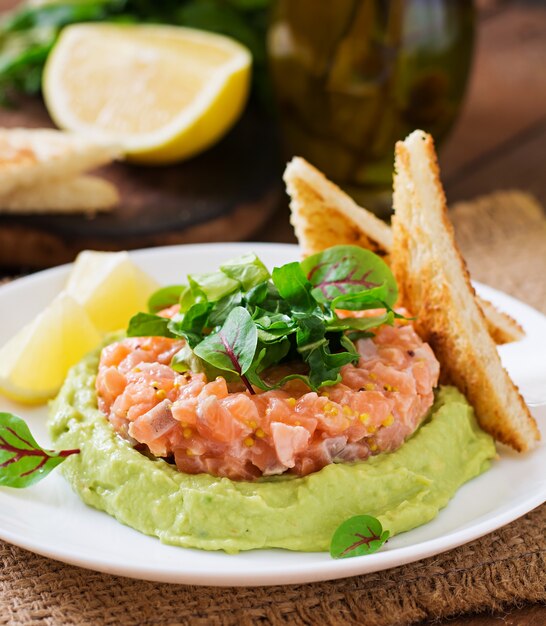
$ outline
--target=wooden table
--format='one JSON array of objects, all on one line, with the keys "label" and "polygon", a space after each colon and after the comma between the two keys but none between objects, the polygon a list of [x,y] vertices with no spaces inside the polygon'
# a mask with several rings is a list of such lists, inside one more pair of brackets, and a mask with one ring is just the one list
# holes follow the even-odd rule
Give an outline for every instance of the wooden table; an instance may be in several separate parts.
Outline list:
[{"label": "wooden table", "polygon": [[[532,192],[546,206],[546,168],[544,159],[546,149],[546,0],[477,0],[480,12],[480,21],[475,61],[466,101],[457,125],[442,149],[440,155],[443,178],[449,202],[467,199],[498,189],[520,188]],[[530,605],[504,614],[467,616],[439,623],[452,626],[546,626],[546,606]],[[263,241],[290,242],[295,239],[288,220],[288,210],[285,205],[254,238]],[[1,0],[0,9],[15,4],[15,0]]]}]

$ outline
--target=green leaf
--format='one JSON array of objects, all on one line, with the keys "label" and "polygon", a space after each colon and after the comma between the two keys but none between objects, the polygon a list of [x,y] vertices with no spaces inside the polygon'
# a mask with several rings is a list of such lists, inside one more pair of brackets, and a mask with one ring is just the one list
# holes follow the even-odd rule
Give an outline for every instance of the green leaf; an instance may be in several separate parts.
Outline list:
[{"label": "green leaf", "polygon": [[0,416],[0,485],[18,488],[27,487],[39,481],[49,474],[49,472],[71,455],[79,453],[78,449],[55,452],[43,449],[35,440],[25,422],[15,415],[3,412]]},{"label": "green leaf", "polygon": [[222,325],[225,321],[233,308],[241,306],[243,297],[241,292],[237,291],[219,300],[214,306],[211,311],[208,322],[210,327],[213,328]]},{"label": "green leaf", "polygon": [[280,313],[291,314],[291,309],[289,303],[283,299],[275,285],[270,280],[258,285],[245,294],[245,300],[248,305],[253,306],[260,306],[261,309],[270,313]]},{"label": "green leaf", "polygon": [[328,322],[327,327],[328,331],[341,331],[352,330],[365,331],[386,324],[392,324],[395,318],[394,312],[389,311],[380,316],[356,318],[337,318]]},{"label": "green leaf", "polygon": [[127,336],[130,337],[153,336],[160,336],[174,338],[175,336],[169,329],[169,324],[171,320],[157,315],[141,312],[131,318],[127,331]]},{"label": "green leaf", "polygon": [[193,289],[190,285],[184,285],[180,293],[179,299],[180,309],[180,313],[185,313],[191,306],[197,302],[208,301],[205,295],[196,285]]},{"label": "green leaf", "polygon": [[181,295],[188,286],[183,285],[170,285],[172,286],[163,287],[152,294],[148,301],[148,308],[149,312],[154,314],[164,309],[179,303]]},{"label": "green leaf", "polygon": [[340,368],[347,364],[357,362],[360,357],[359,353],[355,352],[344,351],[336,353],[331,353],[327,345],[322,345],[312,350],[307,356],[306,360],[310,367],[309,378],[311,388],[315,390],[323,386],[327,386],[336,384],[341,381]]},{"label": "green leaf", "polygon": [[210,311],[213,307],[212,303],[206,302],[197,302],[190,307],[184,314],[180,314],[173,317],[168,324],[168,330],[175,335],[184,337],[188,334],[193,334],[198,335],[202,334],[204,328],[207,323]]},{"label": "green leaf", "polygon": [[204,361],[219,369],[238,374],[252,393],[252,389],[243,376],[251,366],[256,352],[258,335],[256,326],[247,310],[242,307],[236,307],[230,313],[221,329],[217,332],[206,337],[194,349],[195,354]]},{"label": "green leaf", "polygon": [[252,306],[260,305],[266,298],[268,294],[270,282],[269,281],[265,281],[250,289],[245,295],[245,299],[247,303]]},{"label": "green leaf", "polygon": [[310,293],[312,286],[305,276],[299,262],[293,262],[273,269],[272,276],[273,281],[281,297],[283,298],[291,305],[293,312],[307,313],[316,307],[316,303]]},{"label": "green leaf", "polygon": [[338,296],[332,301],[330,305],[332,309],[344,309],[354,311],[374,309],[391,309],[386,301],[388,298],[388,287],[386,284],[369,290],[351,294]]},{"label": "green leaf", "polygon": [[188,279],[193,291],[201,291],[209,301],[214,302],[240,289],[240,282],[231,278],[221,271],[207,273],[188,275]]},{"label": "green leaf", "polygon": [[254,253],[248,253],[225,263],[220,267],[221,271],[229,277],[239,282],[244,290],[247,291],[266,281],[270,278],[269,272],[261,260]]},{"label": "green leaf", "polygon": [[197,356],[190,347],[191,344],[189,342],[172,357],[170,365],[175,371],[182,373],[187,372],[204,373],[209,381],[214,380],[219,376],[223,376],[227,380],[236,380],[237,376],[214,367]]},{"label": "green leaf", "polygon": [[331,556],[335,559],[366,555],[377,551],[384,545],[390,535],[389,530],[383,530],[381,522],[372,516],[366,515],[359,515],[350,518],[342,523],[336,530],[331,540],[330,551]]},{"label": "green leaf", "polygon": [[302,356],[328,342],[325,336],[326,330],[326,324],[323,317],[315,314],[298,319],[298,327],[296,337],[298,351]]},{"label": "green leaf", "polygon": [[376,289],[375,296],[383,295],[380,299],[390,306],[394,305],[398,296],[397,284],[390,269],[385,262],[372,252],[368,250],[354,246],[335,246],[305,259],[301,264],[302,271],[313,287],[312,292],[313,296],[318,302],[329,303],[340,297]]}]

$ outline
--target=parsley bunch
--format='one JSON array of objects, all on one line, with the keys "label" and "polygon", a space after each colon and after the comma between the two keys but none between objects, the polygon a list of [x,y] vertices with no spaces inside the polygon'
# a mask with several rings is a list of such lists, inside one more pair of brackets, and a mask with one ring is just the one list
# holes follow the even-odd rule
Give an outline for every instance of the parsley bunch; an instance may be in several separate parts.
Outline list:
[{"label": "parsley bunch", "polygon": [[[354,246],[337,246],[298,262],[293,262],[275,268],[271,274],[256,255],[248,254],[223,264],[217,272],[188,276],[188,284],[165,287],[153,294],[149,302],[149,313],[139,313],[130,320],[127,336],[161,336],[186,339],[186,346],[174,356],[171,365],[177,371],[204,371],[209,380],[220,374],[230,380],[241,379],[252,394],[255,387],[265,390],[279,387],[291,379],[300,379],[313,390],[340,382],[340,369],[346,364],[358,362],[359,356],[353,341],[369,335],[370,329],[386,324],[392,324],[397,315],[392,309],[398,294],[396,282],[389,268],[382,259],[371,252]],[[267,368],[280,363],[302,361],[306,366],[307,374],[290,374],[273,385],[267,384],[262,375]],[[343,309],[353,311],[381,309],[380,315],[339,318],[337,311]],[[178,303],[181,311],[171,319],[159,316],[158,311]]]}]

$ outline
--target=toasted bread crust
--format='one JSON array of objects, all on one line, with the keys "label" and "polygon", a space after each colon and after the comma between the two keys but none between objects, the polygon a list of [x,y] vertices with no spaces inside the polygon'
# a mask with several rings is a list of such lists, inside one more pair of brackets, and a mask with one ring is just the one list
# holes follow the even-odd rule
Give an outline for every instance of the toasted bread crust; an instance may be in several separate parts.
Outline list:
[{"label": "toasted bread crust", "polygon": [[386,255],[392,240],[390,229],[387,225],[372,214],[358,206],[353,200],[319,171],[302,158],[296,156],[286,167],[284,178],[291,201],[291,222],[305,257],[340,243],[356,245],[369,249],[382,256]]},{"label": "toasted bread crust", "polygon": [[416,316],[416,328],[423,338],[429,342],[441,364],[443,381],[455,384],[469,399],[475,409],[480,425],[495,438],[519,451],[530,450],[540,438],[538,427],[517,389],[502,366],[483,313],[478,305],[466,266],[456,244],[452,225],[448,217],[445,197],[441,183],[432,138],[421,131],[415,131],[403,142],[397,142],[396,150],[394,193],[393,244],[391,259],[392,269],[398,281],[402,303]]},{"label": "toasted bread crust", "polygon": [[521,325],[509,315],[496,308],[493,304],[477,295],[476,300],[484,315],[489,333],[497,345],[505,344],[520,340],[525,337],[525,332]]}]

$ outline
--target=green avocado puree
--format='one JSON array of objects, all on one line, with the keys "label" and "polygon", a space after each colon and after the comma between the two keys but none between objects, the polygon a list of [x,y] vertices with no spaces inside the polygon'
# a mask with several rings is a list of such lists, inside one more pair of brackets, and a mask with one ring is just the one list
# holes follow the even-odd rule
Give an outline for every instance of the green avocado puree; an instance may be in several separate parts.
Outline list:
[{"label": "green avocado puree", "polygon": [[301,478],[284,476],[249,482],[238,482],[205,474],[187,475],[160,459],[152,460],[133,449],[131,445],[116,434],[97,406],[94,384],[100,353],[94,352],[71,370],[61,391],[52,405],[49,424],[52,438],[57,448],[80,448],[82,453],[69,457],[62,467],[63,473],[84,502],[113,516],[126,525],[173,545],[230,552],[260,548],[281,548],[303,551],[327,551],[335,528],[350,516],[367,513],[378,518],[391,535],[406,531],[432,520],[448,502],[462,484],[485,471],[496,453],[493,440],[478,427],[472,409],[464,397],[453,387],[441,388],[428,418],[422,427],[396,452],[382,454],[363,462],[330,465],[315,473]]}]

